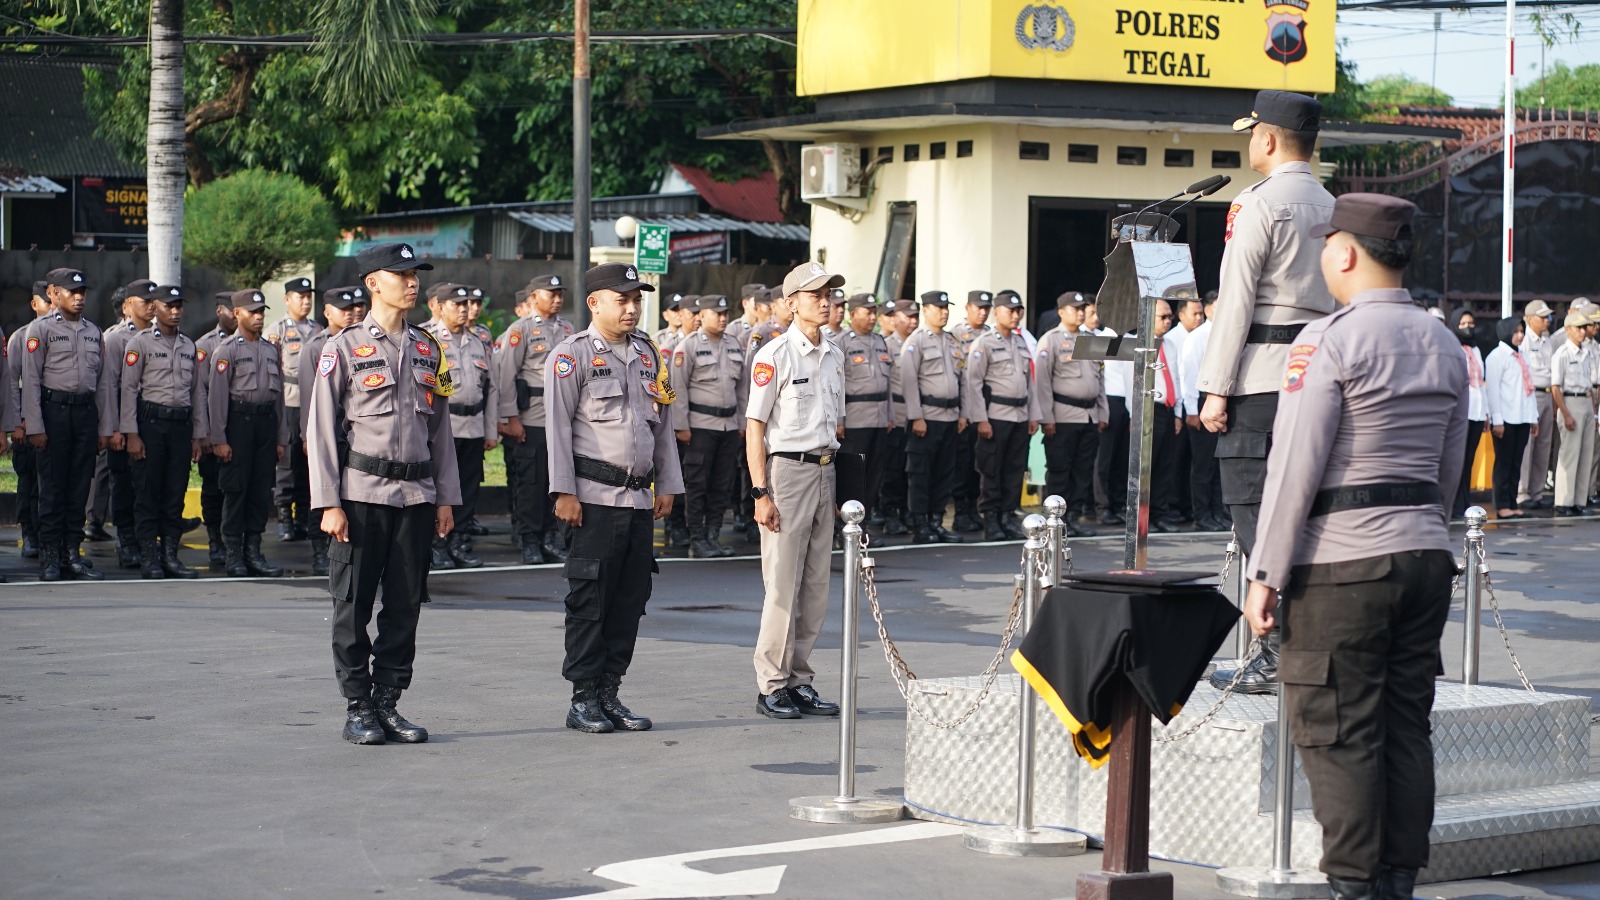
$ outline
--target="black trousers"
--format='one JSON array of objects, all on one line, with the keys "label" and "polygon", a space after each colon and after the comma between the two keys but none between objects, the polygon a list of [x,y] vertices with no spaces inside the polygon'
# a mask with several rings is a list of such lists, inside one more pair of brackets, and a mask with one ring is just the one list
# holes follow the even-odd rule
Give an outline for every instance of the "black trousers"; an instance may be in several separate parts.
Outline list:
[{"label": "black trousers", "polygon": [[[1454,507],[1451,512],[1452,518],[1461,518],[1471,503],[1470,495],[1473,464],[1485,427],[1485,420],[1469,420],[1464,450],[1464,460],[1458,489],[1455,496]],[[1579,474],[1580,482],[1587,478],[1587,474]]]},{"label": "black trousers", "polygon": [[1515,509],[1525,448],[1529,439],[1531,428],[1530,424],[1504,424],[1503,436],[1493,438],[1495,457],[1493,469],[1493,484],[1494,498],[1497,509]]},{"label": "black trousers", "polygon": [[283,461],[276,465],[275,503],[279,507],[292,506],[294,521],[303,526],[307,525],[309,518],[309,472],[307,455],[301,448],[304,437],[300,425],[300,409],[296,407],[286,407],[289,429],[289,440]]},{"label": "black trousers", "polygon": [[1046,463],[1045,496],[1058,495],[1067,501],[1071,515],[1084,515],[1093,509],[1093,483],[1097,448],[1101,438],[1095,423],[1069,423],[1054,425],[1054,435],[1043,438]]},{"label": "black trousers", "polygon": [[1204,517],[1222,518],[1225,511],[1221,498],[1219,468],[1216,453],[1217,435],[1202,427],[1188,431],[1190,450],[1189,480],[1191,492],[1191,513],[1198,520]]},{"label": "black trousers", "polygon": [[570,585],[566,601],[564,678],[572,682],[597,678],[605,674],[626,675],[633,656],[639,624],[652,590],[652,573],[658,571],[652,556],[653,519],[651,511],[583,503],[581,526],[572,529],[565,573]]},{"label": "black trousers", "polygon": [[1100,432],[1097,450],[1096,473],[1106,500],[1106,511],[1122,515],[1126,507],[1128,454],[1131,417],[1122,397],[1108,396],[1108,427]]},{"label": "black trousers", "polygon": [[518,513],[516,471],[514,460],[514,441],[502,436],[501,448],[507,484],[507,502],[508,510],[511,520],[513,533],[517,532]]},{"label": "black trousers", "polygon": [[736,461],[744,445],[738,430],[718,431],[706,429],[691,429],[691,440],[683,446],[682,475],[685,487],[685,524],[693,535],[709,527],[714,533],[720,531],[737,476]]},{"label": "black trousers", "polygon": [[909,432],[906,427],[899,425],[886,433],[883,451],[882,480],[878,496],[880,504],[888,515],[897,515],[906,512],[907,490],[906,443]]},{"label": "black trousers", "polygon": [[454,443],[458,466],[462,503],[454,508],[454,530],[458,533],[475,514],[484,476],[484,463],[485,459],[484,438],[455,438]]},{"label": "black trousers", "polygon": [[840,452],[861,454],[864,459],[864,476],[859,497],[837,497],[841,505],[845,500],[855,499],[862,503],[869,515],[877,504],[884,480],[885,452],[889,436],[888,430],[884,427],[867,427],[863,428],[847,428],[840,448]]},{"label": "black trousers", "polygon": [[201,479],[200,499],[202,519],[208,531],[220,534],[222,522],[223,492],[220,483],[220,460],[209,452],[205,452],[197,464],[197,469]]},{"label": "black trousers", "polygon": [[[404,508],[346,500],[341,502],[348,521],[349,542],[331,542],[329,588],[333,600],[332,645],[336,676],[342,696],[350,700],[365,696],[371,683],[406,689],[412,680],[416,633],[421,603],[426,602],[429,549],[433,537],[437,508],[432,504],[416,504]],[[367,631],[380,586],[384,597],[377,617],[377,639],[373,641]]]},{"label": "black trousers", "polygon": [[956,478],[952,490],[952,496],[957,514],[976,512],[981,489],[981,478],[976,463],[978,437],[974,428],[970,427],[956,437],[955,474]]},{"label": "black trousers", "polygon": [[276,453],[278,424],[276,413],[248,414],[230,410],[225,433],[232,453],[231,461],[220,464],[218,481],[223,492],[222,531],[225,536],[257,535],[265,531],[270,511],[274,469],[278,462]]},{"label": "black trousers", "polygon": [[132,473],[135,485],[136,535],[142,546],[149,547],[157,538],[175,542],[183,535],[182,516],[192,454],[192,428],[190,420],[171,420],[138,416],[139,435],[145,447],[145,460],[132,460]]},{"label": "black trousers", "polygon": [[934,515],[942,519],[956,480],[957,445],[962,436],[957,433],[957,422],[925,420],[927,433],[920,438],[908,428],[906,441],[907,509],[911,515]]},{"label": "black trousers", "polygon": [[1150,502],[1151,520],[1175,524],[1180,518],[1180,494],[1177,483],[1179,463],[1177,450],[1178,436],[1175,432],[1176,416],[1174,410],[1163,404],[1153,404],[1152,434],[1151,487]]},{"label": "black trousers", "polygon": [[16,517],[23,535],[38,536],[38,523],[39,489],[37,465],[38,455],[30,443],[25,439],[13,443],[12,465],[17,477],[16,504]]},{"label": "black trousers", "polygon": [[39,521],[38,534],[40,543],[75,548],[82,544],[85,513],[98,445],[98,415],[96,406],[92,404],[70,406],[47,401],[41,403],[42,424],[47,436],[47,446],[37,457]]},{"label": "black trousers", "polygon": [[[1030,437],[1027,422],[991,421],[992,439],[978,437],[974,445],[974,463],[980,478],[980,491],[977,506],[978,511],[984,515],[995,514],[1008,517],[1020,504],[1023,471],[1026,467]],[[969,432],[977,429],[969,424]]]},{"label": "black trousers", "polygon": [[1229,508],[1244,554],[1253,552],[1273,426],[1278,404],[1278,393],[1229,396],[1227,403],[1227,431],[1218,436],[1216,453],[1219,463],[1222,502]]},{"label": "black trousers", "polygon": [[106,453],[109,476],[109,519],[116,528],[119,538],[125,539],[136,534],[136,504],[131,459],[127,452],[107,449]]},{"label": "black trousers", "polygon": [[550,519],[548,515],[549,489],[548,455],[544,428],[524,425],[525,439],[522,443],[508,442],[515,500],[515,529],[526,540],[540,541],[549,526]]},{"label": "black trousers", "polygon": [[1283,633],[1279,676],[1284,685],[1292,738],[1309,781],[1314,815],[1323,828],[1322,870],[1335,878],[1370,879],[1384,866],[1417,870],[1427,865],[1435,796],[1434,765],[1429,718],[1440,668],[1439,643],[1449,610],[1455,564],[1449,551],[1433,550],[1396,553],[1348,562],[1297,567],[1282,610]]},{"label": "black trousers", "polygon": [[[1190,470],[1192,454],[1191,439],[1191,430],[1186,427],[1176,434],[1173,446],[1172,469],[1171,481],[1175,491],[1175,517],[1180,519],[1192,517],[1193,502],[1191,480],[1187,477]],[[1177,410],[1173,410],[1174,416],[1180,418]]]}]

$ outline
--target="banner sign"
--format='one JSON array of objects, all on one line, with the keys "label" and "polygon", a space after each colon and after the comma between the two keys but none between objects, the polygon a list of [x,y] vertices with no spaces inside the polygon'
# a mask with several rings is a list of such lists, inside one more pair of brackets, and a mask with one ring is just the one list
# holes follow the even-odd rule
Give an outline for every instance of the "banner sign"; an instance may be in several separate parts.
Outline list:
[{"label": "banner sign", "polygon": [[142,237],[148,233],[147,215],[148,195],[145,179],[79,177],[74,180],[73,234],[84,236]]}]

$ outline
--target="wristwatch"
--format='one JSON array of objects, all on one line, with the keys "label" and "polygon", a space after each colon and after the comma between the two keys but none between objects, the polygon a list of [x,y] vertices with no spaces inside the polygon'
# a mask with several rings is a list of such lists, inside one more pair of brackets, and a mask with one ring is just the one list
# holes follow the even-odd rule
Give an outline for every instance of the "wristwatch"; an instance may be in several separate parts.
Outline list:
[{"label": "wristwatch", "polygon": [[749,495],[752,500],[755,500],[770,496],[771,492],[769,488],[753,486],[749,491]]}]

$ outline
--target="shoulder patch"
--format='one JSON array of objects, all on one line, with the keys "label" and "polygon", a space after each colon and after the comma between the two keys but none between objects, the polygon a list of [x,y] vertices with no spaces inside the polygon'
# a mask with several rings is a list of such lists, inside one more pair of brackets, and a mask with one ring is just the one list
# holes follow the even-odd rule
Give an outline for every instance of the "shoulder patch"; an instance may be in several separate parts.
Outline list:
[{"label": "shoulder patch", "polygon": [[137,351],[129,350],[125,355],[125,363],[129,366],[136,364],[140,357],[140,355]]},{"label": "shoulder patch", "polygon": [[1242,208],[1242,204],[1236,202],[1231,205],[1226,215],[1225,228],[1225,242],[1232,239],[1236,216]]},{"label": "shoulder patch", "polygon": [[1299,391],[1304,385],[1306,371],[1317,346],[1313,344],[1300,344],[1291,348],[1290,355],[1286,368],[1282,389],[1286,393]]},{"label": "shoulder patch", "polygon": [[337,361],[337,354],[331,351],[327,351],[319,358],[318,367],[318,374],[322,377],[326,377],[331,373],[335,366]]},{"label": "shoulder patch", "polygon": [[576,366],[576,362],[575,358],[565,353],[556,354],[554,365],[554,372],[558,378],[567,378],[572,374]]},{"label": "shoulder patch", "polygon": [[773,364],[762,362],[756,364],[753,369],[752,380],[759,387],[764,387],[769,384],[775,374],[775,370]]},{"label": "shoulder patch", "polygon": [[197,362],[204,362],[208,355],[205,349],[196,347],[196,358]]},{"label": "shoulder patch", "polygon": [[217,360],[216,367],[216,371],[219,373],[224,373],[228,368],[230,362],[226,359]]},{"label": "shoulder patch", "polygon": [[31,353],[36,351],[40,344],[39,339],[31,337],[27,340],[26,345],[27,351]]}]

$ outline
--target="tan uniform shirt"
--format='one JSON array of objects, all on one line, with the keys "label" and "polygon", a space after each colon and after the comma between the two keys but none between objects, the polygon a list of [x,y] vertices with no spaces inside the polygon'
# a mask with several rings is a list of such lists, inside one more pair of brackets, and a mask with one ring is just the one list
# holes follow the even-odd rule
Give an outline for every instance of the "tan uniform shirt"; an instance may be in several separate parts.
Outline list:
[{"label": "tan uniform shirt", "polygon": [[[977,335],[967,352],[967,361],[963,376],[962,415],[973,423],[990,421],[1011,422],[1040,421],[1040,405],[1034,386],[1033,365],[1025,339],[1015,330],[1008,336],[1002,336],[998,330],[991,330]],[[1006,400],[1021,401],[1021,405],[1007,404]]]},{"label": "tan uniform shirt", "polygon": [[[677,399],[669,408],[671,425],[675,431],[699,429],[723,432],[744,429],[744,417],[740,414],[747,398],[746,382],[744,378],[745,352],[735,337],[724,333],[714,341],[702,330],[676,343],[670,354],[672,364],[670,376]],[[662,349],[664,358],[670,353]]]},{"label": "tan uniform shirt", "polygon": [[[496,382],[499,419],[504,420],[517,415],[524,426],[544,427],[546,382],[548,359],[555,346],[573,334],[576,328],[560,315],[547,319],[534,312],[512,324],[495,346],[492,363]],[[519,380],[526,386],[520,394],[532,393],[526,400],[528,408],[519,410]]]},{"label": "tan uniform shirt", "polygon": [[209,356],[206,380],[207,424],[212,445],[227,444],[226,430],[230,405],[234,402],[256,404],[275,403],[278,425],[277,444],[287,445],[289,430],[283,399],[283,387],[279,352],[277,347],[263,340],[250,341],[240,334],[220,343],[214,353]]},{"label": "tan uniform shirt", "polygon": [[1221,265],[1218,301],[1214,307],[1211,337],[1200,370],[1199,390],[1209,394],[1233,396],[1276,392],[1292,344],[1276,343],[1246,343],[1251,324],[1285,325],[1309,322],[1331,313],[1335,305],[1321,276],[1320,255],[1324,240],[1310,236],[1311,229],[1330,220],[1335,199],[1313,176],[1308,162],[1292,162],[1277,166],[1267,178],[1243,191],[1229,210],[1226,243]]},{"label": "tan uniform shirt", "polygon": [[871,331],[863,335],[850,328],[836,343],[844,357],[845,427],[850,429],[863,428],[887,428],[893,420],[892,381],[895,361],[883,336]]},{"label": "tan uniform shirt", "polygon": [[308,319],[297,322],[288,317],[279,320],[263,332],[262,339],[279,348],[284,388],[285,406],[298,408],[302,402],[300,382],[300,364],[304,343],[322,330],[313,321]]},{"label": "tan uniform shirt", "polygon": [[753,363],[747,411],[747,418],[766,423],[765,442],[769,453],[787,452],[812,453],[827,452],[838,448],[837,427],[843,423],[845,414],[843,360],[841,350],[824,339],[813,345],[796,325],[791,325],[790,329],[777,339],[769,341],[756,353]]},{"label": "tan uniform shirt", "polygon": [[[1077,335],[1085,332],[1070,332],[1060,325],[1048,332],[1040,339],[1036,357],[1035,384],[1042,424],[1096,424],[1110,420],[1104,368],[1098,361],[1079,361],[1072,358]],[[1062,402],[1058,397],[1066,397],[1093,406],[1083,406]]]},{"label": "tan uniform shirt", "polygon": [[42,415],[42,390],[49,390],[75,394],[95,393],[99,419],[98,435],[107,438],[116,431],[116,423],[112,415],[116,405],[111,395],[111,380],[103,376],[106,364],[102,333],[98,327],[84,318],[71,323],[57,311],[35,320],[30,326],[25,345],[26,353],[21,376],[21,409],[28,436],[45,433]]},{"label": "tan uniform shirt", "polygon": [[441,343],[450,365],[456,389],[448,399],[453,437],[460,439],[498,438],[500,400],[498,387],[492,375],[492,350],[471,328],[464,328],[460,334],[453,333],[440,322],[434,320],[420,326]]},{"label": "tan uniform shirt", "polygon": [[138,433],[137,407],[140,400],[168,407],[188,408],[194,438],[201,438],[208,419],[202,403],[201,376],[194,342],[179,331],[170,337],[153,328],[134,335],[122,355],[120,385],[120,405],[119,430],[125,434]]},{"label": "tan uniform shirt", "polygon": [[947,332],[920,326],[907,340],[898,360],[907,420],[956,421],[960,416],[961,374],[962,358],[955,338]]},{"label": "tan uniform shirt", "polygon": [[1586,341],[1581,345],[1575,345],[1570,341],[1566,341],[1551,356],[1551,388],[1566,393],[1591,393],[1595,386],[1595,354],[1590,342]]},{"label": "tan uniform shirt", "polygon": [[[327,339],[318,358],[310,399],[310,423],[307,434],[311,498],[313,509],[341,507],[344,500],[397,507],[425,504],[452,506],[461,504],[460,482],[447,400],[434,394],[438,353],[432,341],[416,326],[406,325],[395,334],[388,334],[371,316]],[[433,461],[433,474],[418,480],[401,481],[343,467],[338,447],[341,435],[353,452],[403,463]]]},{"label": "tan uniform shirt", "polygon": [[110,412],[112,422],[119,426],[122,420],[121,411],[121,379],[125,365],[125,355],[130,343],[139,330],[132,320],[124,319],[104,332],[103,337],[107,362],[105,374],[110,380],[109,387],[112,405]]}]

